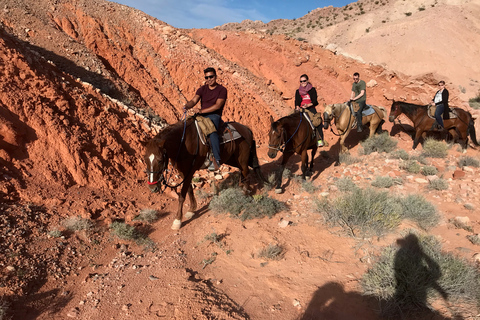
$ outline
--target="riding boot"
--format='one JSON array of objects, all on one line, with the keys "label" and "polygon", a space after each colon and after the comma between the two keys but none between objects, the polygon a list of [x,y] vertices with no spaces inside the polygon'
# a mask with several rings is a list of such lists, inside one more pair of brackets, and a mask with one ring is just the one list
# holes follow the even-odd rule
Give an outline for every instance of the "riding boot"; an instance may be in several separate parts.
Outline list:
[{"label": "riding boot", "polygon": [[440,128],[440,126],[437,121],[435,121],[432,126],[430,130],[432,131],[436,130]]}]

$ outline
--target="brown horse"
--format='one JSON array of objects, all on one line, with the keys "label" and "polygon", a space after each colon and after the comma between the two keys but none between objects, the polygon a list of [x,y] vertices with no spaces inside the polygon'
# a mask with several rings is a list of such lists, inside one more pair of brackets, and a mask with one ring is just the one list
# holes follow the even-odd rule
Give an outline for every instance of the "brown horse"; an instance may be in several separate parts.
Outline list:
[{"label": "brown horse", "polygon": [[283,192],[281,187],[283,171],[288,160],[294,153],[301,155],[301,163],[302,177],[304,180],[307,173],[308,157],[307,150],[311,149],[311,159],[308,170],[312,172],[314,158],[317,150],[316,137],[312,128],[304,116],[304,112],[295,112],[276,121],[270,115],[271,127],[269,133],[269,147],[268,156],[273,159],[277,156],[278,151],[282,152],[283,156],[281,164],[281,169],[276,179],[276,185],[275,192],[279,193]]},{"label": "brown horse", "polygon": [[[191,183],[194,173],[205,165],[205,161],[210,148],[202,142],[203,138],[199,136],[193,117],[167,127],[147,143],[144,159],[147,166],[148,186],[152,192],[161,191],[163,184],[171,188],[166,173],[169,162],[178,170],[182,179],[178,210],[171,228],[177,231],[181,226],[184,202],[187,193],[190,199],[191,207],[185,216],[188,220],[192,218],[197,207]],[[235,140],[221,144],[221,158],[225,164],[240,168],[242,175],[241,184],[246,183],[249,172],[249,166],[253,168],[258,177],[264,181],[258,162],[256,151],[256,144],[251,130],[245,126],[235,122],[231,123],[242,136]]]},{"label": "brown horse", "polygon": [[[338,104],[325,105],[324,115],[325,129],[328,129],[328,126],[333,119],[335,119],[335,125],[340,137],[340,144],[341,148],[340,152],[345,152],[349,150],[345,145],[345,141],[351,130],[355,119],[347,103],[336,103]],[[369,137],[372,137],[376,133],[382,133],[382,124],[386,121],[384,120],[387,116],[387,112],[384,107],[376,106],[370,106],[374,109],[372,114],[362,116],[362,125],[370,123],[370,130]]]},{"label": "brown horse", "polygon": [[[415,135],[412,149],[417,147],[421,137],[426,132],[431,130],[435,121],[436,120],[428,116],[428,105],[419,105],[398,101],[394,101],[392,104],[389,119],[391,123],[402,113],[412,121],[415,131]],[[459,108],[453,108],[453,112],[456,116],[444,120],[444,129],[456,133],[459,137],[463,150],[466,150],[468,143],[468,135],[470,135],[473,143],[477,146],[479,145],[476,139],[476,135],[474,125],[474,121],[472,116],[469,112]]]}]

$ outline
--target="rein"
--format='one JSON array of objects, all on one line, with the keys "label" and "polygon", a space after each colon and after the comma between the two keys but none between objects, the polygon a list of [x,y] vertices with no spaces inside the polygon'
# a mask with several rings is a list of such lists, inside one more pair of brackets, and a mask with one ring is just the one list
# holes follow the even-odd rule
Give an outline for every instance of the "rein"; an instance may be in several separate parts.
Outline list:
[{"label": "rein", "polygon": [[[302,122],[303,116],[302,112],[300,112],[300,120],[298,125],[295,131],[294,132],[287,141],[282,144],[281,142],[278,146],[273,146],[269,144],[269,149],[273,149],[279,151],[283,153],[288,152],[290,152],[294,150],[300,146],[306,141],[307,137],[299,144],[295,147],[294,146],[291,150],[285,151],[285,148],[287,144],[295,135],[298,131]],[[284,130],[284,134],[285,136],[285,132]]]},{"label": "rein", "polygon": [[[348,130],[348,129],[350,126],[351,121],[352,117],[352,114],[350,115],[348,123],[346,129],[343,133],[339,134],[338,134],[333,131],[333,127],[330,123],[333,119],[333,118],[337,118],[339,119],[343,113],[347,108],[348,107],[343,108],[343,109],[338,117],[336,116],[332,113],[332,119],[329,121],[330,127],[331,132],[336,136],[341,136],[345,135]],[[338,129],[337,130],[338,132]]]}]

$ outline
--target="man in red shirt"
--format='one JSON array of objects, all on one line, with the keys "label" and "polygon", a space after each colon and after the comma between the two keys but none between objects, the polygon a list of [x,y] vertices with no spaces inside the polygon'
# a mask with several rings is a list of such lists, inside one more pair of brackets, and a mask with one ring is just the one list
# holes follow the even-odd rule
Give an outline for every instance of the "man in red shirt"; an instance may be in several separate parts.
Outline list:
[{"label": "man in red shirt", "polygon": [[209,135],[209,138],[214,158],[212,163],[213,165],[209,167],[209,170],[218,170],[221,164],[220,151],[220,142],[218,130],[222,121],[221,117],[227,97],[227,89],[216,82],[217,78],[216,70],[214,68],[210,67],[204,70],[205,80],[205,84],[198,89],[194,97],[184,105],[184,109],[187,110],[193,108],[201,100],[201,107],[194,111],[204,117],[211,119],[217,130]]}]

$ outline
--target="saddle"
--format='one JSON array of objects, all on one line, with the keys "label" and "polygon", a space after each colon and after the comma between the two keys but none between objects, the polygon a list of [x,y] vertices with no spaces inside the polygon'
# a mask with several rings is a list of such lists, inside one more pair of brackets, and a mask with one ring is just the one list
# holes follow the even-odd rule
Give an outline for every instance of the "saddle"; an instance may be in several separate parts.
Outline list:
[{"label": "saddle", "polygon": [[[252,135],[248,129],[244,126],[236,122],[222,122],[219,129],[220,144],[224,144],[238,139],[244,137],[247,141],[251,141]],[[212,133],[217,131],[212,121],[208,118],[203,117],[197,115],[195,119],[195,125],[201,141],[205,145],[209,145],[207,137]]]},{"label": "saddle", "polygon": [[[366,104],[366,106],[362,111],[362,117],[365,116],[367,116],[373,114],[375,111],[372,105],[370,105]],[[353,102],[349,105],[351,113],[353,114],[359,111],[359,105],[357,102],[353,101],[351,101]]]},{"label": "saddle", "polygon": [[322,124],[322,120],[321,113],[317,113],[315,114],[310,111],[307,109],[302,109],[301,111],[309,123],[312,128],[313,129],[314,129]]},{"label": "saddle", "polygon": [[[429,106],[427,109],[427,114],[429,118],[434,119],[435,119],[436,104],[432,106]],[[455,109],[449,108],[448,113],[448,117],[445,117],[445,113],[444,111],[443,118],[444,120],[447,119],[457,118],[458,117],[456,112]]]}]

